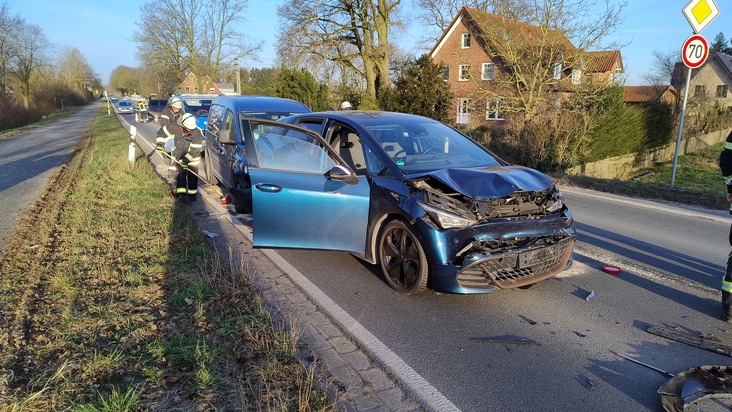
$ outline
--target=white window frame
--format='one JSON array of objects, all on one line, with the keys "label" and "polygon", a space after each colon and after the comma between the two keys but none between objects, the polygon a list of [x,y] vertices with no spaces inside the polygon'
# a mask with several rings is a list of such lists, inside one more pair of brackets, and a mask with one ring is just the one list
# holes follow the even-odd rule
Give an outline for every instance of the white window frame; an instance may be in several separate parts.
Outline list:
[{"label": "white window frame", "polygon": [[501,114],[499,108],[501,103],[500,99],[492,100],[486,100],[485,120],[495,121],[506,120]]},{"label": "white window frame", "polygon": [[553,74],[553,79],[557,80],[561,80],[562,76],[563,69],[563,65],[562,63],[558,63],[553,67],[553,71],[552,76]]},{"label": "white window frame", "polygon": [[458,80],[461,81],[469,81],[470,79],[470,64],[463,64],[459,65],[459,75]]},{"label": "white window frame", "polygon": [[456,124],[468,124],[470,121],[472,109],[472,98],[458,98]]},{"label": "white window frame", "polygon": [[442,77],[445,82],[447,82],[449,79],[449,74],[450,70],[449,69],[449,65],[443,65],[442,68]]},{"label": "white window frame", "polygon": [[461,47],[462,49],[466,49],[470,48],[471,42],[471,37],[470,33],[464,33],[462,34],[461,43]]},{"label": "white window frame", "polygon": [[[493,63],[482,63],[481,78],[481,80],[495,80],[495,64]],[[490,66],[490,75],[488,75],[487,70]]]},{"label": "white window frame", "polygon": [[572,72],[572,83],[576,85],[577,85],[581,84],[582,74],[582,70],[578,69],[574,69]]}]

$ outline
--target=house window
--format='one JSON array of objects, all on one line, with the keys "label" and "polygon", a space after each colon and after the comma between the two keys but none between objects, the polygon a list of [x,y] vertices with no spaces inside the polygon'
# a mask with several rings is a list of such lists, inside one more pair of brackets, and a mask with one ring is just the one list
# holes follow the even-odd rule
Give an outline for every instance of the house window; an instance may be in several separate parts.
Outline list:
[{"label": "house window", "polygon": [[486,106],[485,119],[493,121],[498,120],[505,120],[499,110],[501,102],[498,99],[493,101],[487,100],[486,102]]},{"label": "house window", "polygon": [[197,94],[199,93],[199,88],[196,86],[194,89],[194,93]]},{"label": "house window", "polygon": [[727,97],[728,87],[727,85],[719,85],[718,87],[717,85],[716,96],[718,98],[725,98]]},{"label": "house window", "polygon": [[209,90],[210,93],[215,94],[215,88],[211,87]]},{"label": "house window", "polygon": [[482,66],[482,72],[481,79],[484,80],[494,80],[494,75],[495,67],[494,63],[483,63]]},{"label": "house window", "polygon": [[578,69],[574,69],[572,72],[572,83],[577,85],[581,83],[582,73],[582,71]]},{"label": "house window", "polygon": [[449,79],[449,66],[445,65],[446,66],[442,66],[442,77],[444,81],[448,81]]},{"label": "house window", "polygon": [[190,88],[191,87],[187,86],[185,88],[185,93],[188,94],[190,93]]},{"label": "house window", "polygon": [[463,33],[462,36],[462,48],[470,48],[470,46],[471,38],[470,33]]},{"label": "house window", "polygon": [[461,81],[465,81],[469,80],[470,76],[470,67],[469,63],[464,65],[460,65],[459,68],[459,80]]},{"label": "house window", "polygon": [[706,93],[705,86],[703,85],[696,85],[695,88],[694,97],[701,98],[702,98],[706,97]]},{"label": "house window", "polygon": [[472,99],[468,98],[458,98],[458,109],[456,121],[457,124],[468,124],[470,121],[470,116],[472,103]]},{"label": "house window", "polygon": [[552,75],[555,80],[561,80],[562,77],[563,65],[560,63],[553,67],[553,73]]}]

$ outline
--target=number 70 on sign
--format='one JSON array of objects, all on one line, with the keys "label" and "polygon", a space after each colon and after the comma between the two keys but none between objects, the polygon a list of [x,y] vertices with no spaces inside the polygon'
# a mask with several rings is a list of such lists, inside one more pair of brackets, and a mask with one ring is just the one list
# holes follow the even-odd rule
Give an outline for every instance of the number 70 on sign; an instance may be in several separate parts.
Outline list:
[{"label": "number 70 on sign", "polygon": [[709,46],[707,41],[703,36],[696,34],[689,37],[684,43],[682,50],[682,62],[688,67],[692,69],[700,67],[707,59],[709,52]]}]

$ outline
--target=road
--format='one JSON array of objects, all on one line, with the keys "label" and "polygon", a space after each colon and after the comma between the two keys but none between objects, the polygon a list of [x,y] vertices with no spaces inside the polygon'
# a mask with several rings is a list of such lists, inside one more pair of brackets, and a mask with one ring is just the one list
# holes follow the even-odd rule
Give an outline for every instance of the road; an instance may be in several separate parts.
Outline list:
[{"label": "road", "polygon": [[74,146],[100,109],[101,103],[96,102],[68,117],[46,126],[28,131],[4,140],[0,140],[0,195],[0,210],[3,210],[3,219],[0,219],[0,250],[4,249],[5,243],[12,233],[22,213],[37,197],[44,189],[49,179],[61,165],[67,161],[72,152]]},{"label": "road", "polygon": [[[728,250],[727,235],[731,220],[723,213],[692,210],[566,188],[567,202],[574,209],[579,231],[575,265],[568,271],[528,289],[505,290],[491,295],[457,295],[428,293],[415,297],[399,296],[387,286],[376,269],[346,253],[293,250],[283,250],[278,253],[357,322],[357,326],[369,331],[402,363],[409,366],[429,386],[425,389],[442,395],[461,411],[561,411],[608,410],[661,411],[660,397],[655,391],[668,380],[658,372],[620,358],[619,353],[676,374],[699,365],[731,365],[729,357],[661,338],[646,332],[647,325],[658,325],[719,338],[724,344],[732,344],[732,325],[721,322],[718,286]],[[149,142],[154,139],[155,124],[138,124],[138,129]],[[616,263],[623,271],[619,276],[609,275],[599,269],[606,263]],[[520,339],[530,343],[496,343]],[[598,298],[592,302],[585,299],[593,292]],[[405,387],[415,383],[403,380]]]}]

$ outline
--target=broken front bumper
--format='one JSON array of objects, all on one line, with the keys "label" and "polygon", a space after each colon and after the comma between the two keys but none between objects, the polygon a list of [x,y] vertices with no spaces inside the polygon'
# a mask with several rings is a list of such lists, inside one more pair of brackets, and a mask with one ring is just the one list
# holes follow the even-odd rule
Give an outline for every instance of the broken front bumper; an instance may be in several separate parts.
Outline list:
[{"label": "broken front bumper", "polygon": [[426,234],[423,238],[431,272],[431,287],[437,291],[453,293],[489,293],[502,289],[528,285],[546,279],[559,273],[571,263],[576,234],[573,218],[570,211],[566,210],[562,213],[531,220],[496,220],[460,229],[440,230],[420,219],[415,221],[420,233]]}]

